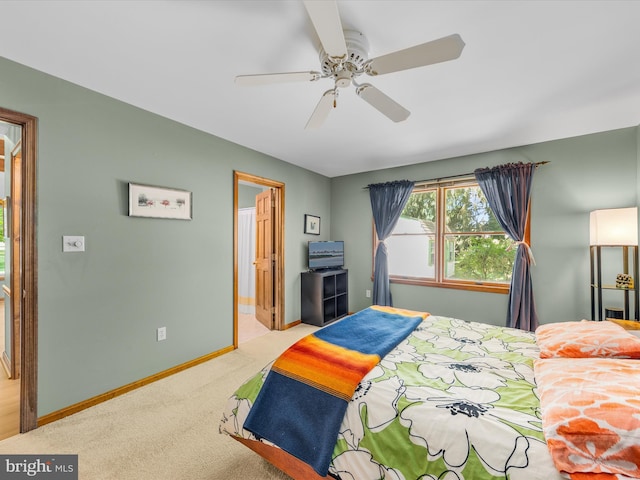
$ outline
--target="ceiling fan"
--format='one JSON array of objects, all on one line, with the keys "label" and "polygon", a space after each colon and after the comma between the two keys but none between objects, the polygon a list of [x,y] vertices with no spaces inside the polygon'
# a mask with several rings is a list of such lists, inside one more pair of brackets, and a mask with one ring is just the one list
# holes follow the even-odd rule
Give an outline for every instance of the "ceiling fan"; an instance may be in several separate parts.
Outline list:
[{"label": "ceiling fan", "polygon": [[304,4],[321,43],[320,54],[321,71],[310,71],[279,73],[246,75],[238,75],[235,80],[238,85],[249,86],[288,82],[311,81],[327,78],[334,79],[334,87],[324,93],[307,123],[305,129],[317,128],[321,126],[332,109],[336,107],[339,88],[345,88],[353,84],[356,88],[356,94],[393,121],[398,122],[408,119],[410,112],[371,84],[356,82],[356,78],[363,74],[374,76],[420,67],[456,59],[460,56],[465,44],[459,35],[455,34],[374,58],[368,60],[368,43],[366,37],[360,32],[343,29],[337,6],[336,0],[303,0]]}]

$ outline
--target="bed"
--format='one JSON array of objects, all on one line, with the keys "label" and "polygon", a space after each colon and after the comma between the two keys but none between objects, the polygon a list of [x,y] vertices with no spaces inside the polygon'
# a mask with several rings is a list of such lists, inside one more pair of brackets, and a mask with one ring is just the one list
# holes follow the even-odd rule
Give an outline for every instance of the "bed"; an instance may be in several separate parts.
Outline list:
[{"label": "bed", "polygon": [[[540,337],[530,332],[389,307],[371,307],[323,328],[301,340],[247,381],[228,400],[218,429],[261,455],[294,479],[315,480],[322,478],[348,480],[389,479],[487,480],[640,479],[640,371],[636,362],[640,355],[640,340],[611,322],[573,322],[543,326]],[[358,358],[345,360],[343,346],[356,349]],[[613,338],[609,330],[598,330],[590,337],[583,328],[615,328]],[[599,371],[591,384],[584,372]],[[389,340],[391,330],[401,330],[396,340]],[[583,392],[589,393],[590,410],[583,401]],[[323,379],[325,372],[336,372],[337,378]],[[612,338],[609,346],[602,347],[602,338]],[[545,386],[536,385],[537,377],[545,379]],[[379,324],[383,327],[380,334],[371,333]],[[328,348],[332,353],[326,355],[317,348]],[[607,387],[614,394],[604,400]],[[615,429],[616,442],[608,435]],[[343,379],[346,370],[353,378]],[[323,357],[319,365],[308,366]],[[591,419],[586,429],[584,418]]]}]

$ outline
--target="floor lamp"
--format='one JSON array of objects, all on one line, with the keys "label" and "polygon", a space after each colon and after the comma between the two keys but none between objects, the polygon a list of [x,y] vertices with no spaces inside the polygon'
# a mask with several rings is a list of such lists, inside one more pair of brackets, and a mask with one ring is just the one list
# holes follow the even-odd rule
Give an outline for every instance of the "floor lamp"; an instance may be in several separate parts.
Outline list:
[{"label": "floor lamp", "polygon": [[[638,210],[636,206],[631,208],[593,210],[590,214],[590,247],[591,269],[591,312],[592,320],[603,320],[602,294],[603,290],[620,290],[624,292],[624,318],[629,320],[630,316],[629,302],[631,293],[633,293],[635,314],[634,319],[639,321],[639,294],[640,286],[638,282]],[[623,261],[623,271],[620,277],[631,281],[608,284],[602,284],[602,249],[611,247],[622,248]],[[629,255],[630,251],[632,255],[631,272],[629,266]]]}]

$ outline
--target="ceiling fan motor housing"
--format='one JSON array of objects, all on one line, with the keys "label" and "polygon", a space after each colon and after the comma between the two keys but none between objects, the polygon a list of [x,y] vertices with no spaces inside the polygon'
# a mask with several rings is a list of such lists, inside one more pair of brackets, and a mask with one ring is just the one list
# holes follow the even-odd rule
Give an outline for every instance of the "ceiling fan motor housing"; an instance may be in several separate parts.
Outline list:
[{"label": "ceiling fan motor housing", "polygon": [[321,46],[319,57],[323,75],[329,76],[336,75],[336,84],[341,87],[348,86],[352,77],[362,73],[364,65],[368,59],[369,44],[365,36],[360,32],[353,30],[344,30],[344,34],[347,51],[347,58],[341,63],[337,63],[332,60]]}]

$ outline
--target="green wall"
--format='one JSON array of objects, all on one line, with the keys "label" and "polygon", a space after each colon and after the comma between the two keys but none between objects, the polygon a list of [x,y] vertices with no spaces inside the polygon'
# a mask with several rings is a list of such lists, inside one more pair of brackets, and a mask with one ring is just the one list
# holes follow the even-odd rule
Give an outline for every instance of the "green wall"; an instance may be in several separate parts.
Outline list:
[{"label": "green wall", "polygon": [[[619,130],[451,159],[334,178],[331,183],[332,205],[332,237],[345,240],[346,259],[350,284],[350,310],[357,310],[370,305],[370,299],[365,297],[365,289],[372,289],[372,219],[368,191],[362,188],[369,184],[400,179],[420,180],[443,177],[472,172],[476,168],[512,162],[552,162],[537,169],[534,176],[532,196],[532,230],[531,243],[537,265],[533,267],[533,284],[540,323],[590,318],[589,235],[589,212],[594,209],[636,206],[640,197],[638,172],[639,168],[638,127]],[[392,284],[394,305],[503,326],[506,318],[507,295],[463,291],[450,289]],[[622,295],[609,301],[606,306],[622,306]]]},{"label": "green wall", "polygon": [[[233,170],[237,170],[285,183],[285,324],[300,319],[299,274],[306,266],[306,243],[310,237],[303,234],[304,213],[320,214],[326,227],[330,224],[330,179],[314,173],[0,58],[0,106],[35,116],[39,119],[38,151],[38,284],[39,290],[38,415],[41,416],[188,361],[233,345],[233,324]],[[193,221],[128,218],[128,181],[190,190],[193,194]],[[86,253],[62,253],[62,235],[85,235]],[[167,326],[167,341],[156,342],[156,327]]]}]

